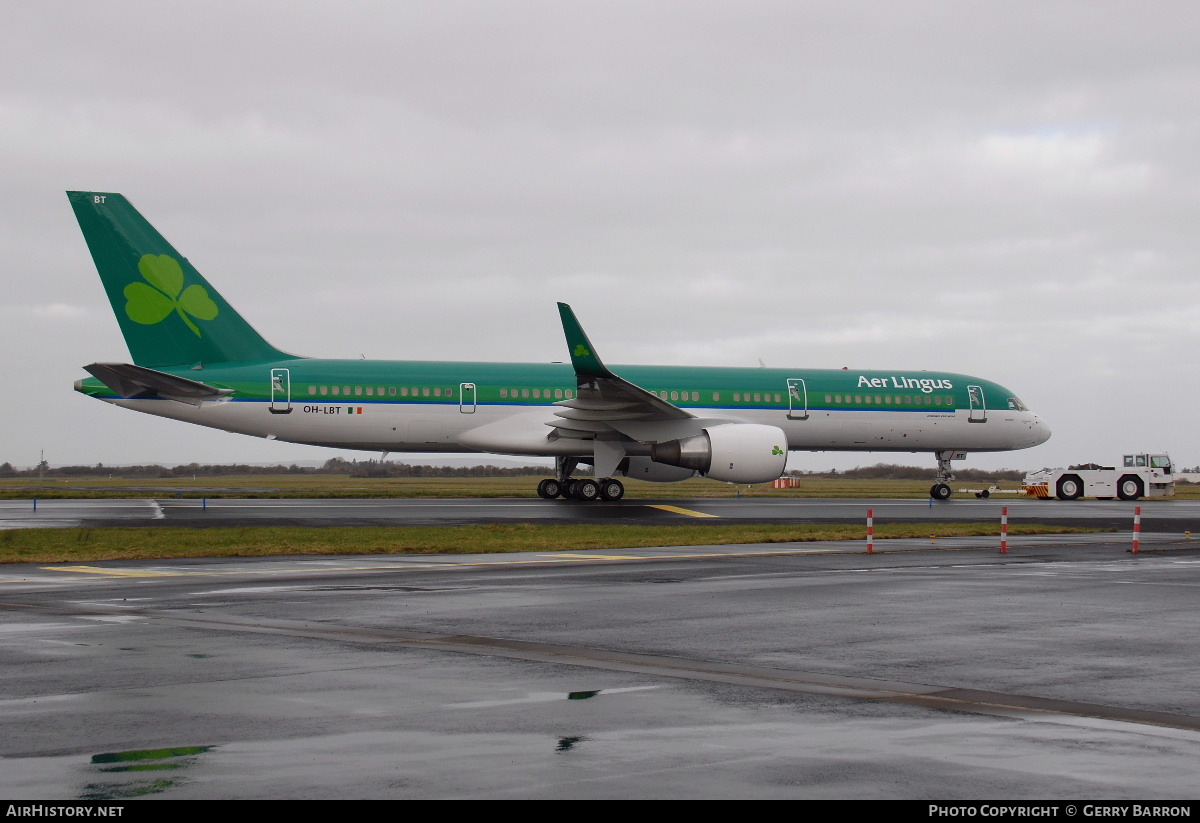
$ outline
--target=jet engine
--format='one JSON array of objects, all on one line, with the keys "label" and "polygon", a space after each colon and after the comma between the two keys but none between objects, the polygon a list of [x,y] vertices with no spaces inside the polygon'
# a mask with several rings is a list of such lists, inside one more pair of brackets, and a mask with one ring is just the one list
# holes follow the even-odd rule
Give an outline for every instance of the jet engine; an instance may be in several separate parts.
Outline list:
[{"label": "jet engine", "polygon": [[692,469],[714,479],[732,483],[759,483],[770,482],[780,477],[784,470],[787,457],[787,437],[779,427],[760,424],[728,423],[705,428],[701,434],[656,444],[651,447],[651,460],[671,466]]}]

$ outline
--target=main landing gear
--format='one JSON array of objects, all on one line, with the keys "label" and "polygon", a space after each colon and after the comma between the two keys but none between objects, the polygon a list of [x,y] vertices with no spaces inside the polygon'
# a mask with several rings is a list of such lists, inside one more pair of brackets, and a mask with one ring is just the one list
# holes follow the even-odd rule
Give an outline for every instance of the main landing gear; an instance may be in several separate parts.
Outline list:
[{"label": "main landing gear", "polygon": [[935,500],[944,501],[951,497],[952,491],[948,483],[954,479],[951,469],[951,459],[963,459],[967,456],[964,452],[944,451],[935,452],[938,465],[938,471],[934,484],[930,489],[930,497]]},{"label": "main landing gear", "polygon": [[602,500],[611,502],[621,499],[625,492],[623,484],[618,480],[612,478],[598,479],[576,479],[569,476],[577,467],[578,461],[572,458],[560,458],[556,458],[556,478],[542,480],[537,487],[537,492],[540,497],[547,500],[559,498],[572,499],[584,501]]},{"label": "main landing gear", "polygon": [[538,485],[537,494],[544,499],[554,499],[559,497],[584,501],[600,500],[613,501],[621,499],[625,492],[623,484],[618,480],[610,478],[600,480],[567,478],[564,482],[554,479],[544,479]]}]

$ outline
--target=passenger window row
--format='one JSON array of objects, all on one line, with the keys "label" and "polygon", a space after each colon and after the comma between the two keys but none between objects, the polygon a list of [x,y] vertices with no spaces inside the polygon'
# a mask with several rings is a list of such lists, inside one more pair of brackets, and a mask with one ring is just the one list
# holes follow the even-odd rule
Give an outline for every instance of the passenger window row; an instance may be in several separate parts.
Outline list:
[{"label": "passenger window row", "polygon": [[767,402],[782,403],[782,394],[778,393],[765,393],[757,392],[753,393],[747,392],[733,393],[733,401],[736,402],[754,403]]},{"label": "passenger window row", "polygon": [[573,390],[553,389],[513,389],[501,388],[499,391],[501,398],[544,399],[572,399],[574,395]]},{"label": "passenger window row", "polygon": [[456,395],[451,387],[407,386],[398,387],[368,386],[308,385],[308,395],[335,396],[362,396],[443,397],[452,398]]},{"label": "passenger window row", "polygon": [[933,395],[920,395],[916,396],[908,395],[899,396],[887,395],[856,395],[825,394],[825,402],[831,404],[878,405],[933,406],[953,406],[953,398],[949,396]]},{"label": "passenger window row", "polygon": [[[455,391],[452,387],[430,386],[414,386],[308,385],[308,394],[312,396],[422,397],[455,398]],[[897,395],[825,394],[826,404],[918,406],[953,406],[953,397],[938,395]],[[573,399],[574,391],[570,389],[527,388],[501,388],[498,395],[503,399]],[[782,403],[782,393],[760,392],[733,392],[732,397],[734,403]],[[700,391],[663,391],[650,392],[661,399],[676,402],[700,402]],[[720,402],[721,392],[712,392],[712,402]]]}]

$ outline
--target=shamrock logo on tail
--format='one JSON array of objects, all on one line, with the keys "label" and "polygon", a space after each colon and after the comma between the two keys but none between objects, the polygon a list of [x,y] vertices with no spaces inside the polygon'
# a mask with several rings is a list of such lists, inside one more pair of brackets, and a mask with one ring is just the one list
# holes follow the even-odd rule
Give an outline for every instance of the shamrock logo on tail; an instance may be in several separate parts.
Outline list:
[{"label": "shamrock logo on tail", "polygon": [[577,357],[587,357],[591,356],[591,353],[582,343],[578,343],[573,351],[573,355]]},{"label": "shamrock logo on tail", "polygon": [[194,284],[183,289],[185,276],[179,262],[169,255],[154,255],[146,254],[139,259],[138,268],[142,276],[149,284],[137,282],[126,285],[124,295],[128,301],[125,308],[127,315],[136,322],[146,325],[153,325],[163,321],[173,312],[177,313],[187,326],[199,337],[203,335],[192,319],[213,320],[219,312],[219,307],[212,300],[203,286]]}]

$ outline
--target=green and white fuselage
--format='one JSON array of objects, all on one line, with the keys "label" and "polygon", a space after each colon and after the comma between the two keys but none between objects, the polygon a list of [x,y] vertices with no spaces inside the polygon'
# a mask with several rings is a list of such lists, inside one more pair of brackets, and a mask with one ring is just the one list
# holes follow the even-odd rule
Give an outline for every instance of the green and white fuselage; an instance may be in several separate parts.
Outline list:
[{"label": "green and white fuselage", "polygon": [[319,359],[290,355],[271,346],[118,193],[68,192],[135,363],[88,365],[94,377],[76,381],[79,392],[126,408],[242,434],[299,443],[378,452],[481,452],[558,457],[560,482],[579,464],[590,464],[599,480],[621,474],[662,481],[681,480],[697,472],[729,482],[766,482],[782,474],[788,450],[838,450],[935,453],[944,472],[966,452],[1023,449],[1046,441],[1050,430],[1007,389],[986,379],[941,372],[637,366],[606,367],[569,307],[559,304],[570,361],[547,364]]},{"label": "green and white fuselage", "polygon": [[[231,395],[193,405],[160,398],[124,399],[94,377],[80,382],[80,392],[139,411],[244,434],[313,445],[384,452],[490,452],[512,454],[590,456],[591,448],[575,438],[547,439],[560,402],[577,392],[576,375],[569,364],[291,359],[263,363],[218,365],[162,371],[232,391]],[[697,417],[776,425],[786,433],[788,450],[921,451],[1001,451],[1029,447],[1045,441],[1046,428],[1010,391],[990,381],[958,374],[925,372],[629,366],[614,366],[612,371]],[[524,421],[506,436],[480,437],[475,430],[504,420]]]}]

